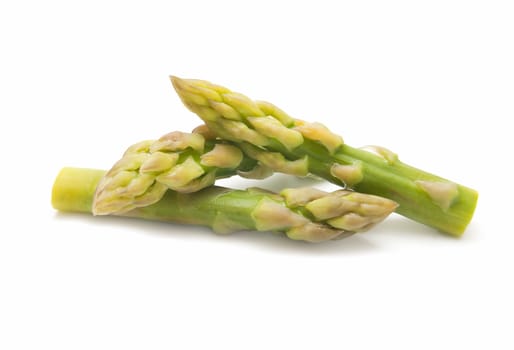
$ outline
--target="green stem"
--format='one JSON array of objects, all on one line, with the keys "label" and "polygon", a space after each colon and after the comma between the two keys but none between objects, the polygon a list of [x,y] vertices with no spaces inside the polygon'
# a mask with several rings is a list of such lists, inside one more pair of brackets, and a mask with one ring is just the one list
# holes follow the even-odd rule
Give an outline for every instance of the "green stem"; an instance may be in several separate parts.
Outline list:
[{"label": "green stem", "polygon": [[393,200],[399,204],[396,213],[449,234],[456,236],[462,235],[473,216],[478,198],[478,192],[473,189],[456,183],[457,193],[449,208],[444,208],[415,182],[420,180],[438,183],[452,183],[448,180],[406,164],[397,159],[389,161],[370,152],[344,144],[332,155],[321,145],[316,142],[306,139],[303,144],[290,151],[273,139],[268,148],[286,155],[291,159],[309,156],[309,172],[337,185],[347,186],[340,179],[331,175],[329,169],[331,164],[338,163],[344,165],[361,164],[363,177],[361,181],[349,187],[356,191],[376,195]]},{"label": "green stem", "polygon": [[97,185],[107,172],[102,170],[81,168],[65,167],[59,173],[54,182],[52,189],[52,205],[56,210],[68,212],[75,212],[92,213],[93,201]]},{"label": "green stem", "polygon": [[396,212],[412,219],[456,236],[462,235],[473,216],[479,195],[475,190],[456,183],[457,194],[449,208],[444,208],[436,201],[421,187],[415,182],[420,180],[438,183],[452,183],[451,181],[406,164],[398,160],[390,163],[366,151],[343,145],[341,149],[333,158],[342,161],[348,157],[355,161],[361,161],[365,168],[363,172],[364,178],[361,182],[355,185],[353,189],[366,193],[373,193],[396,201],[399,205]]}]

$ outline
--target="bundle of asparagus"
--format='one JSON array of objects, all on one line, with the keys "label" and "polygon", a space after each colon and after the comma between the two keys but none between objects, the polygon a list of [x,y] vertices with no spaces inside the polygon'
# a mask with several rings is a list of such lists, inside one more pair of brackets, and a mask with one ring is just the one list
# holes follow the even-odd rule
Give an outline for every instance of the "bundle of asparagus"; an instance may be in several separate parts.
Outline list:
[{"label": "bundle of asparagus", "polygon": [[[189,133],[174,131],[156,140],[148,140],[131,145],[109,171],[77,168],[63,168],[55,180],[52,193],[52,204],[56,210],[92,213],[96,215],[116,215],[207,226],[220,233],[247,230],[284,232],[291,239],[315,242],[342,238],[367,230],[383,220],[394,211],[454,235],[461,235],[472,216],[478,194],[473,190],[401,163],[395,154],[383,148],[375,147],[374,154],[345,145],[341,137],[332,133],[323,125],[293,119],[277,107],[267,102],[257,102],[223,87],[199,80],[184,80],[172,76],[173,85],[186,106],[201,117],[206,124]],[[312,174],[344,187],[331,193],[312,188],[283,189],[279,194],[256,188],[237,190],[214,186],[216,179],[237,175],[259,179],[269,176],[273,171],[299,176]]]}]

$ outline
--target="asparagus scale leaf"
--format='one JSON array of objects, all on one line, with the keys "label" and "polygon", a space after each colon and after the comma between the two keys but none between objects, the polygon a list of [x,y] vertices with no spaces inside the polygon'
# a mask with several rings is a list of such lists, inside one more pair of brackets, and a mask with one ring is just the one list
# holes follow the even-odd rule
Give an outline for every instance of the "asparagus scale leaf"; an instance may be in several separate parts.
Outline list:
[{"label": "asparagus scale leaf", "polygon": [[463,234],[473,215],[479,195],[475,190],[401,162],[396,154],[382,147],[355,148],[345,144],[342,138],[320,123],[311,123],[293,118],[276,106],[268,102],[255,101],[244,95],[204,80],[184,79],[171,76],[171,82],[185,106],[198,115],[212,132],[220,138],[237,143],[246,154],[277,171],[281,171],[274,166],[278,158],[297,163],[298,174],[311,173],[339,185],[361,192],[388,198],[398,203],[397,213],[452,235],[459,236]]},{"label": "asparagus scale leaf", "polygon": [[[260,189],[235,190],[216,186],[210,186],[196,192],[189,193],[167,190],[159,200],[152,204],[114,213],[116,215],[146,219],[207,226],[220,233],[227,233],[243,230],[272,231],[283,232],[291,239],[315,242],[344,238],[356,232],[364,231],[386,218],[398,205],[394,202],[384,198],[342,190],[329,193],[311,188],[284,189],[279,194]],[[52,192],[52,204],[55,209],[62,211],[92,213],[95,193],[100,182],[105,178],[106,172],[102,170],[67,167],[62,169],[56,178]]]}]

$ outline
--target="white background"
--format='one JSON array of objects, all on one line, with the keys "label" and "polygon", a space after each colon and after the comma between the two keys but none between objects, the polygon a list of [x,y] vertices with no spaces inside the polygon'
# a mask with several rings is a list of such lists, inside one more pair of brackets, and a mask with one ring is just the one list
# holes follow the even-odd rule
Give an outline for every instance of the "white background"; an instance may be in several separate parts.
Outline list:
[{"label": "white background", "polygon": [[[413,349],[514,348],[513,228],[512,127],[506,125],[514,114],[514,13],[511,1],[317,1],[311,2],[155,1],[3,1],[0,7],[0,140],[2,149],[0,255],[0,349],[314,349]],[[273,234],[248,232],[221,237],[203,228],[121,219],[57,213],[49,204],[53,180],[62,166],[109,168],[130,144],[175,130],[191,130],[200,121],[183,107],[168,81],[168,74],[210,80],[257,99],[270,100],[297,118],[323,122],[354,146],[380,144],[397,152],[403,161],[474,188],[481,193],[475,217],[462,239],[454,239],[395,215],[374,230],[348,239],[316,245],[294,242]],[[289,180],[279,176],[259,185],[280,187]],[[223,185],[246,186],[240,179],[229,179]]]}]

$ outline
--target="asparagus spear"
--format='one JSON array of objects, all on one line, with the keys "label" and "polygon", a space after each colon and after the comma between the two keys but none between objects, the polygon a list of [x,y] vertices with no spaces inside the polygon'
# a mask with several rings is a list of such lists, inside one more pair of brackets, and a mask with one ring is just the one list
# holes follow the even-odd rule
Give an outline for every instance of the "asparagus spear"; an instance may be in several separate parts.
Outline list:
[{"label": "asparagus spear", "polygon": [[218,137],[238,143],[248,156],[257,158],[281,156],[290,161],[304,160],[310,173],[317,175],[333,183],[365,193],[373,194],[391,199],[398,203],[397,213],[455,236],[461,236],[471,219],[477,202],[478,193],[472,189],[408,165],[400,161],[396,154],[382,147],[373,147],[366,149],[358,149],[343,143],[343,139],[319,123],[310,123],[293,118],[270,102],[254,101],[246,96],[206,81],[171,77],[174,88],[185,105],[193,112],[197,114]]},{"label": "asparagus spear", "polygon": [[[184,193],[168,190],[158,202],[150,205],[116,213],[117,215],[147,219],[208,226],[218,233],[228,233],[241,230],[251,230],[284,232],[290,239],[314,242],[344,238],[356,232],[365,231],[388,216],[396,207],[396,203],[388,199],[342,190],[329,193],[311,188],[285,189],[279,194],[260,189],[235,190],[216,186],[211,186],[194,193]],[[63,211],[92,213],[93,203],[96,188],[107,172],[101,170],[77,168],[62,168],[55,181],[52,192],[52,204],[55,209]]]},{"label": "asparagus spear", "polygon": [[140,142],[129,147],[121,158],[106,174],[100,181],[95,193],[92,210],[95,215],[103,215],[128,211],[137,207],[145,206],[158,202],[167,190],[171,189],[180,192],[194,192],[213,184],[217,178],[229,177],[238,174],[249,177],[263,177],[269,175],[270,171],[257,171],[263,168],[254,159],[244,156],[240,149],[225,142],[205,139],[200,129],[197,133],[171,132],[156,140],[149,140]]}]

